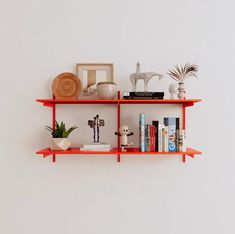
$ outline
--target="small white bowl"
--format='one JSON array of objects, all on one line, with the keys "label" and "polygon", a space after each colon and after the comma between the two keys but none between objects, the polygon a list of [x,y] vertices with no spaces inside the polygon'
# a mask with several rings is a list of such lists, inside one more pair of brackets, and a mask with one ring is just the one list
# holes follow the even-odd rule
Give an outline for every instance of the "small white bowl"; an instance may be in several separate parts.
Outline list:
[{"label": "small white bowl", "polygon": [[102,99],[108,100],[112,99],[116,96],[117,92],[117,87],[116,83],[112,82],[99,82],[97,85],[97,90],[99,98]]}]

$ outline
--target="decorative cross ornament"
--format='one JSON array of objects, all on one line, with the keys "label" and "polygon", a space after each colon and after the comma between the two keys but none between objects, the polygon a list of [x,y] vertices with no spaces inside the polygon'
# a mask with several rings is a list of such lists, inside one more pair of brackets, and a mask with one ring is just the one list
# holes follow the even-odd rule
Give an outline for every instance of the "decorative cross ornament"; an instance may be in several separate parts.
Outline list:
[{"label": "decorative cross ornament", "polygon": [[100,127],[105,125],[105,123],[103,119],[99,119],[99,115],[97,113],[96,117],[95,115],[93,120],[88,120],[88,126],[89,124],[90,128],[93,128],[93,142],[99,143],[99,137],[100,139],[99,133],[99,129]]}]

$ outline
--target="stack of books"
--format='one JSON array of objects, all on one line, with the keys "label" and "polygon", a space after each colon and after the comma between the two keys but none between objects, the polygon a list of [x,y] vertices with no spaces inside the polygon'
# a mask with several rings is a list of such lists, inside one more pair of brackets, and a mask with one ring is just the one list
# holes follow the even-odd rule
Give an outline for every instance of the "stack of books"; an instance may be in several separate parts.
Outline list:
[{"label": "stack of books", "polygon": [[79,149],[82,151],[95,151],[108,152],[112,150],[112,148],[110,144],[102,143],[92,143],[90,144],[83,144],[81,148]]},{"label": "stack of books", "polygon": [[180,119],[176,117],[165,117],[162,122],[155,120],[150,124],[146,123],[146,118],[145,114],[139,114],[139,147],[141,152],[186,152],[186,136],[185,131],[180,126]]},{"label": "stack of books", "polygon": [[140,100],[162,99],[164,98],[164,92],[131,92],[127,91],[123,93],[123,99],[127,99]]}]

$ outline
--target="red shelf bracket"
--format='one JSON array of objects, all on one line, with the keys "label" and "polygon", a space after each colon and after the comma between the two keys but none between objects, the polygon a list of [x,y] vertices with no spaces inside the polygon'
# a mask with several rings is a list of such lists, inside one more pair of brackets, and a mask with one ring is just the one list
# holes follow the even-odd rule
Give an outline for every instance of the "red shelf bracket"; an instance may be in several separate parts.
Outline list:
[{"label": "red shelf bracket", "polygon": [[[120,104],[118,101],[117,108],[117,131],[119,131],[120,125]],[[118,148],[117,146],[119,152],[120,150],[120,137],[121,136],[117,135],[117,140]],[[121,157],[119,153],[117,156],[118,157],[117,161],[120,162]],[[118,91],[118,99],[120,99],[120,91]]]}]

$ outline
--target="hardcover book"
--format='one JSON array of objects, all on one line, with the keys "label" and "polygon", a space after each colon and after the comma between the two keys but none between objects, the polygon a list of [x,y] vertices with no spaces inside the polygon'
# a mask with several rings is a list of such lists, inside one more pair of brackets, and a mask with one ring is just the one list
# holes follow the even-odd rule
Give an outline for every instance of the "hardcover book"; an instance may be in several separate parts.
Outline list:
[{"label": "hardcover book", "polygon": [[163,152],[163,148],[162,145],[163,147],[162,134],[162,129],[163,129],[165,125],[160,123],[158,125],[158,152]]},{"label": "hardcover book", "polygon": [[163,149],[162,151],[165,152],[169,152],[168,145],[168,136],[169,138],[168,131],[168,126],[165,126],[162,130],[162,135],[163,147],[162,145]]},{"label": "hardcover book", "polygon": [[162,97],[164,96],[164,92],[133,92],[125,91],[124,93],[123,91],[123,96],[138,97]]},{"label": "hardcover book", "polygon": [[146,141],[145,148],[146,146],[145,151],[146,152],[150,152],[150,126],[148,123],[146,126],[146,132],[145,130],[146,134],[145,137]]},{"label": "hardcover book", "polygon": [[176,152],[177,150],[177,127],[179,130],[179,118],[173,117],[167,117],[169,118],[164,118],[164,123],[167,127],[168,125],[168,146],[169,152]]},{"label": "hardcover book", "polygon": [[155,151],[158,152],[158,130],[159,126],[158,128],[159,122],[160,121],[152,121],[153,126],[154,124],[155,130]]},{"label": "hardcover book", "polygon": [[155,126],[154,125],[150,125],[150,152],[155,152]]},{"label": "hardcover book", "polygon": [[141,113],[140,115],[139,113],[139,144],[140,150],[141,152],[145,152],[145,114]]},{"label": "hardcover book", "polygon": [[180,129],[179,132],[179,152],[186,152],[186,131],[182,129]]},{"label": "hardcover book", "polygon": [[139,97],[126,96],[123,96],[123,99],[130,100],[128,99],[135,100],[150,100],[155,99],[153,100],[158,99],[163,99],[163,97],[149,97],[145,96],[141,97],[137,96]]}]

